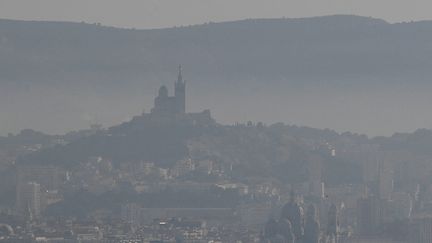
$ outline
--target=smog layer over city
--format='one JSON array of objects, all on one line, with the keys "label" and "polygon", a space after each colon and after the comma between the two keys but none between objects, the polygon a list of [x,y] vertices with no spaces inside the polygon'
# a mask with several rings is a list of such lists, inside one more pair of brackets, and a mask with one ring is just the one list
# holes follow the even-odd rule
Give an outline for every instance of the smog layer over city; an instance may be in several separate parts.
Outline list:
[{"label": "smog layer over city", "polygon": [[0,0],[0,243],[339,243],[432,243],[432,21],[432,2],[428,0],[269,0]]}]

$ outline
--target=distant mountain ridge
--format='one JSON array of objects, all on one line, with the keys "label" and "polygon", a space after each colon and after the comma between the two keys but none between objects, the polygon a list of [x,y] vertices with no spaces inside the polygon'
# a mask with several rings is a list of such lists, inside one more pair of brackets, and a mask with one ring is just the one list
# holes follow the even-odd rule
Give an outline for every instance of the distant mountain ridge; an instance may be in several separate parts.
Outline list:
[{"label": "distant mountain ridge", "polygon": [[22,82],[38,80],[51,81],[61,78],[73,80],[83,76],[87,82],[99,82],[91,74],[100,73],[108,77],[114,72],[133,80],[140,76],[144,79],[162,73],[172,73],[172,67],[182,62],[186,67],[193,67],[196,76],[223,79],[247,79],[253,77],[288,80],[292,78],[301,79],[311,79],[321,77],[330,79],[345,76],[365,75],[392,76],[421,70],[428,71],[431,63],[429,59],[432,36],[432,22],[419,22],[399,24],[390,24],[382,20],[363,17],[343,15],[300,19],[257,19],[162,29],[144,30],[122,29],[82,23],[52,22],[39,22],[0,20],[0,81]]},{"label": "distant mountain ridge", "polygon": [[[291,110],[296,109],[307,110],[311,107],[283,107],[279,104],[292,104],[295,100],[284,100],[284,92],[309,95],[311,100],[318,95],[308,92],[307,87],[315,87],[320,93],[321,87],[344,94],[346,89],[372,91],[400,85],[427,90],[422,86],[429,85],[432,72],[432,22],[428,21],[407,23],[391,24],[382,20],[357,16],[340,15],[299,19],[256,19],[161,29],[146,30],[124,29],[81,23],[0,20],[0,112],[11,115],[0,120],[2,133],[28,128],[56,133],[85,127],[98,116],[101,123],[114,124],[126,120],[150,105],[159,85],[173,83],[178,63],[184,65],[189,91],[195,95],[189,102],[198,109],[213,108],[217,120],[230,121],[249,119],[261,119],[268,122],[270,116],[285,113],[292,115],[284,117],[274,117],[273,122],[282,121],[317,127],[328,127],[342,130],[353,129],[359,132],[367,132],[366,128],[358,124],[343,126],[336,120],[318,124],[313,122],[320,118],[303,117]],[[247,108],[243,103],[248,105],[253,102],[246,98],[255,96],[269,102],[265,107]],[[264,110],[274,104],[280,107],[275,114],[252,113]],[[218,103],[224,100],[242,101],[236,106]],[[424,125],[422,119],[408,128],[412,130]],[[327,97],[320,97],[315,103],[323,104]],[[275,96],[280,96],[278,103],[270,100]],[[398,127],[392,128],[393,132],[400,129],[404,123]],[[338,95],[330,93],[329,98]],[[52,120],[48,125],[47,116]],[[328,106],[335,106],[332,101]],[[383,129],[388,127],[378,124]]]}]

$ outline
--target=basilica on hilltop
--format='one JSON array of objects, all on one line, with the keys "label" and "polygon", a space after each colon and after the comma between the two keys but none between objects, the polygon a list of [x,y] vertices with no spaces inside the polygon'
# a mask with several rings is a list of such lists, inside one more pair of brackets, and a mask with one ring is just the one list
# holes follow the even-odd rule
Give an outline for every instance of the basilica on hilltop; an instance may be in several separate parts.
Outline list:
[{"label": "basilica on hilltop", "polygon": [[140,116],[134,118],[132,122],[137,123],[143,123],[151,125],[188,125],[207,126],[216,124],[214,120],[211,116],[210,110],[206,110],[199,112],[191,113],[187,112],[186,99],[187,98],[186,91],[186,81],[183,79],[182,68],[183,67],[179,66],[178,75],[177,79],[174,83],[174,96],[170,96],[169,93],[168,88],[164,85],[159,88],[158,95],[154,100],[154,105],[150,113],[144,113]]},{"label": "basilica on hilltop", "polygon": [[186,83],[183,79],[182,74],[182,69],[180,65],[179,67],[178,78],[174,85],[175,89],[174,92],[174,96],[168,96],[168,88],[164,85],[160,87],[158,95],[155,99],[154,103],[154,107],[151,112],[153,114],[186,114]]}]

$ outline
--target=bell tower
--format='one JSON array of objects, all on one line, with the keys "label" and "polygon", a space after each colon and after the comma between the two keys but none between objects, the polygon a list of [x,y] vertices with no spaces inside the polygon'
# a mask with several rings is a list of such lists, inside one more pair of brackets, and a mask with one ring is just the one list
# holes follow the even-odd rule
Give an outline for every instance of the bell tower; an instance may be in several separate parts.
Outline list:
[{"label": "bell tower", "polygon": [[175,83],[175,92],[176,108],[177,112],[182,114],[186,112],[186,83],[183,79],[182,74],[182,69],[181,65],[179,65],[178,78],[176,82]]}]

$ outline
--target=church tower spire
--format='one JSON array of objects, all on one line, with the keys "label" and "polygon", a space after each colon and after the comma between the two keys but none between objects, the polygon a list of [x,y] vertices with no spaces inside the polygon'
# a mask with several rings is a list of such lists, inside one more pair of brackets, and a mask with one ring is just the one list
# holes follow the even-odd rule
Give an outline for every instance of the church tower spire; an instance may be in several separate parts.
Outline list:
[{"label": "church tower spire", "polygon": [[184,82],[183,81],[182,72],[182,67],[183,66],[179,65],[178,70],[178,78],[177,82],[180,83]]},{"label": "church tower spire", "polygon": [[175,92],[176,108],[178,113],[185,113],[186,111],[186,83],[183,79],[182,71],[182,67],[183,66],[179,65],[178,78],[176,82],[175,83]]}]

